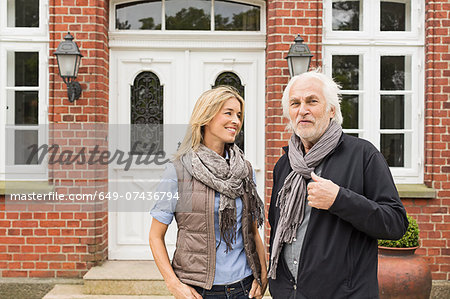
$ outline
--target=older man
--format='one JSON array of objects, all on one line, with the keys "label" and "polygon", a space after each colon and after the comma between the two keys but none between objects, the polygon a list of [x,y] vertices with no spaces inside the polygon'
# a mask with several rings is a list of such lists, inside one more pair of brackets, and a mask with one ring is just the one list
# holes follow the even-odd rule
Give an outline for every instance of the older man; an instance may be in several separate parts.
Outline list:
[{"label": "older man", "polygon": [[313,71],[292,78],[285,90],[282,101],[284,115],[289,118],[293,133],[284,154],[277,163],[273,172],[274,182],[269,213],[269,221],[271,226],[269,284],[273,298],[378,298],[377,265],[377,239],[399,239],[405,233],[408,223],[405,210],[400,200],[388,166],[382,154],[369,142],[342,133],[341,125],[342,119],[338,96],[339,88],[332,79],[318,72]]}]

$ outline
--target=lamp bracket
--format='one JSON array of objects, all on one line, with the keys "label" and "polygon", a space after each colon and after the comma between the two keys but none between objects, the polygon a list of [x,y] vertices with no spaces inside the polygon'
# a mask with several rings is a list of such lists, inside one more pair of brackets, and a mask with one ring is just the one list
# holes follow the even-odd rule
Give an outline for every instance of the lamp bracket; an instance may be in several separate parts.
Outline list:
[{"label": "lamp bracket", "polygon": [[80,83],[76,81],[71,81],[73,82],[67,82],[67,88],[68,98],[71,103],[72,103],[79,98],[80,98],[82,90]]}]

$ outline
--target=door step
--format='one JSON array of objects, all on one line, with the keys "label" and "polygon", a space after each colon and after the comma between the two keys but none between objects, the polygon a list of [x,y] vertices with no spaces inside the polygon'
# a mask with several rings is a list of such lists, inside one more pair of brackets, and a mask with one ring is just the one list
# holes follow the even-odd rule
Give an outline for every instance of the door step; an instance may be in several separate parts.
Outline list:
[{"label": "door step", "polygon": [[171,294],[168,290],[164,281],[154,261],[107,261],[102,266],[94,267],[87,273],[83,276],[84,284],[84,294],[115,295],[145,295],[170,296]]},{"label": "door step", "polygon": [[[174,298],[168,290],[164,281],[154,261],[106,261],[103,265],[91,268],[83,277],[83,285],[57,285],[42,299],[89,299],[93,298],[106,299],[163,299]],[[268,290],[265,295],[269,297]]]}]

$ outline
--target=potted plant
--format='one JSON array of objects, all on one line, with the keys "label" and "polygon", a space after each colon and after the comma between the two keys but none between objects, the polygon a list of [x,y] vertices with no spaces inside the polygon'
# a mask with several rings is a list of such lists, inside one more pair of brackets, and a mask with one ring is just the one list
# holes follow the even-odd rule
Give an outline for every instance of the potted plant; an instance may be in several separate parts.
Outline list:
[{"label": "potted plant", "polygon": [[423,257],[414,253],[419,246],[419,229],[416,220],[408,215],[409,226],[406,232],[402,238],[398,240],[378,240],[378,275],[380,298],[425,298],[429,298],[432,284],[430,267]]}]

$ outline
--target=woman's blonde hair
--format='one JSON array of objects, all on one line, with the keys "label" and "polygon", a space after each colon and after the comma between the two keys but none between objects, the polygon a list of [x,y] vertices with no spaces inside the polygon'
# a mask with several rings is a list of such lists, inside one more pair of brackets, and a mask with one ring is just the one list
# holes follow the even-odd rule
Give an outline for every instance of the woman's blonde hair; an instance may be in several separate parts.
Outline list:
[{"label": "woman's blonde hair", "polygon": [[192,149],[197,150],[203,140],[203,129],[217,114],[222,108],[226,101],[232,98],[236,98],[240,103],[241,109],[240,120],[240,124],[236,132],[236,136],[242,127],[244,115],[244,101],[236,89],[230,86],[221,86],[205,91],[198,99],[195,105],[189,122],[189,127],[184,138],[178,150],[175,154],[174,158],[177,159]]}]

